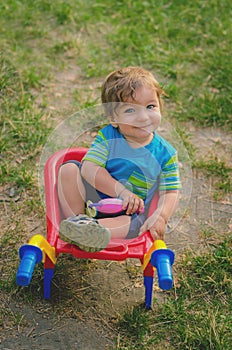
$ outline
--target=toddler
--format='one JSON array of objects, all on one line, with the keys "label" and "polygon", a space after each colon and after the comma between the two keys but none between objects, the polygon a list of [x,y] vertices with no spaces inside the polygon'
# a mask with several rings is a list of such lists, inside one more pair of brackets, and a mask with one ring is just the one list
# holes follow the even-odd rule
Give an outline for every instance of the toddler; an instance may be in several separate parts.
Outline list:
[{"label": "toddler", "polygon": [[[58,177],[58,195],[61,209],[65,218],[60,225],[60,235],[63,240],[76,244],[82,249],[88,251],[98,251],[104,249],[108,244],[111,238],[128,239],[135,237],[149,229],[154,240],[163,239],[167,222],[177,207],[179,195],[180,186],[177,152],[166,140],[157,134],[156,130],[161,123],[162,97],[163,91],[151,72],[139,67],[127,67],[113,72],[106,77],[102,87],[102,102],[109,124],[99,131],[94,141],[81,163],[74,160],[66,163],[61,166]],[[86,201],[98,202],[102,198],[121,198],[123,202],[123,207],[121,212],[114,215],[99,214],[94,219],[86,214]],[[160,191],[157,209],[148,217],[149,205],[156,190]]]}]

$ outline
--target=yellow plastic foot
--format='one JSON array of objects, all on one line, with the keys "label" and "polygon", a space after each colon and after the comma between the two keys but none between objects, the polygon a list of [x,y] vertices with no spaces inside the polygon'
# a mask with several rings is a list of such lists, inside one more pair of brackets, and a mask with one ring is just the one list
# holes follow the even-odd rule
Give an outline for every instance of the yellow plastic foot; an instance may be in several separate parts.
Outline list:
[{"label": "yellow plastic foot", "polygon": [[42,261],[44,264],[46,254],[55,265],[57,260],[55,249],[55,248],[50,245],[47,241],[44,236],[37,234],[38,235],[34,235],[30,240],[28,244],[36,246],[40,248],[43,254],[43,258]]},{"label": "yellow plastic foot", "polygon": [[162,240],[155,240],[148,252],[144,255],[144,259],[142,267],[143,271],[144,271],[148,264],[151,258],[152,253],[156,250],[159,249],[165,249],[167,248],[165,242]]}]

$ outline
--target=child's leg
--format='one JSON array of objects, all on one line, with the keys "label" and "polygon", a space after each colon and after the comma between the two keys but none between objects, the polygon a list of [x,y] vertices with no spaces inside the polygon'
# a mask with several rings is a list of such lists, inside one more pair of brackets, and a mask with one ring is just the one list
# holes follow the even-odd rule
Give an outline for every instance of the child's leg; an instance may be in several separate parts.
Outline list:
[{"label": "child's leg", "polygon": [[99,224],[109,229],[109,230],[111,234],[111,238],[114,238],[123,239],[127,236],[130,226],[131,221],[131,217],[126,215],[122,215],[117,217],[107,218],[98,219]]},{"label": "child's leg", "polygon": [[67,218],[76,215],[81,214],[85,212],[85,189],[80,175],[80,171],[78,167],[75,163],[67,163],[62,165],[59,171],[58,178],[58,195],[59,201],[63,214]]},{"label": "child's leg", "polygon": [[85,215],[85,206],[86,190],[82,180],[79,168],[76,163],[65,163],[60,169],[58,176],[58,195],[59,201],[63,214],[67,219],[62,221],[60,227],[60,235],[63,239],[73,243],[75,243],[85,250],[92,251],[97,251],[102,249],[107,246],[111,238],[115,238],[122,239],[126,237],[128,233],[131,221],[131,217],[126,215],[96,220],[89,218]]}]

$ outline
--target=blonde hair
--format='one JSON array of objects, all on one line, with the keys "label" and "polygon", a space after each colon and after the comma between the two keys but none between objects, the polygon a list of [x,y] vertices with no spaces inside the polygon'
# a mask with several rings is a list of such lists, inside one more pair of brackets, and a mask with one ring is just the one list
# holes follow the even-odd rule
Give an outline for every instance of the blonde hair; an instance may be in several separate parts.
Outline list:
[{"label": "blonde hair", "polygon": [[162,109],[162,102],[161,97],[164,93],[164,92],[155,78],[152,73],[148,71],[143,68],[131,66],[114,71],[108,75],[103,83],[102,88],[101,98],[103,104],[106,104],[122,102],[126,102],[130,99],[134,100],[135,90],[142,86],[146,86],[156,91],[160,107]]}]

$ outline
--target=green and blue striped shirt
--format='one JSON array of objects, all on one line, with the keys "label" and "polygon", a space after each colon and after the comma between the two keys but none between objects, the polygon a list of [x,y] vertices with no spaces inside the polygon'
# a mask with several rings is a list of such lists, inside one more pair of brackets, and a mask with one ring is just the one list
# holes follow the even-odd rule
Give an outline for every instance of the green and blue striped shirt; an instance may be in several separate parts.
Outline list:
[{"label": "green and blue striped shirt", "polygon": [[[95,163],[107,169],[111,176],[123,184],[128,189],[144,200],[148,197],[152,196],[157,187],[160,191],[176,190],[181,188],[178,163],[177,152],[164,138],[155,133],[151,143],[143,147],[137,148],[133,148],[129,145],[124,137],[118,130],[110,124],[99,131],[91,147],[82,161],[87,160]],[[103,199],[104,194],[100,194]]]}]

